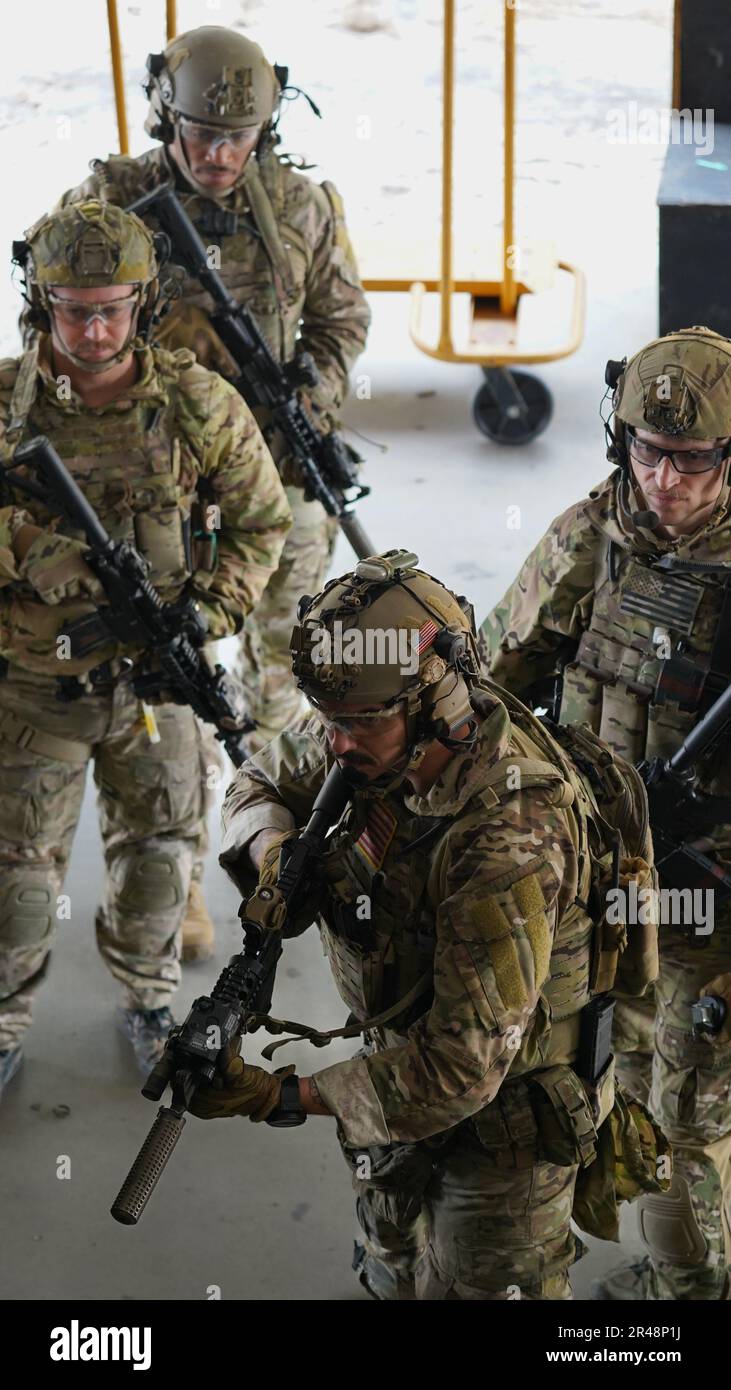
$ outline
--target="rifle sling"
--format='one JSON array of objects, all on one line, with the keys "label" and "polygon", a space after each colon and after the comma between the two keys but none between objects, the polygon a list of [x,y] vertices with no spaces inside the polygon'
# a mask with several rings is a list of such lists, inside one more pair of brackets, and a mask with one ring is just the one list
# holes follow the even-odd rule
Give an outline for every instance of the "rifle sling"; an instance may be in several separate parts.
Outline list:
[{"label": "rifle sling", "polygon": [[257,1026],[263,1026],[267,1032],[275,1035],[290,1030],[294,1036],[267,1045],[262,1051],[262,1056],[270,1062],[276,1049],[293,1041],[306,1040],[316,1047],[328,1045],[332,1039],[356,1037],[368,1030],[382,1025],[392,1020],[409,1008],[431,986],[433,979],[432,967],[422,974],[406,995],[380,1014],[337,1029],[322,1031],[297,1023],[275,1019],[268,1015],[253,1014],[249,1021]]},{"label": "rifle sling", "polygon": [[291,301],[296,293],[296,287],[293,280],[291,270],[270,198],[263,181],[255,160],[248,160],[244,176],[244,185],[248,197],[253,218],[260,234],[275,275],[281,286],[286,299]]},{"label": "rifle sling", "polygon": [[21,440],[37,393],[38,385],[38,345],[34,344],[21,358],[9,405],[9,421],[2,450],[4,458],[10,457]]}]

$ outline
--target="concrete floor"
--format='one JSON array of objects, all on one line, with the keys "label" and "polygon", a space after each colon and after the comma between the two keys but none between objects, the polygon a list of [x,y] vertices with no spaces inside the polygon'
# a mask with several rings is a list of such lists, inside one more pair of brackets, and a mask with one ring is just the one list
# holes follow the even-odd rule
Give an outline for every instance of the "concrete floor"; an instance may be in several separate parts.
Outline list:
[{"label": "concrete floor", "polygon": [[[329,1121],[311,1119],[300,1129],[282,1133],[240,1122],[203,1124],[191,1119],[138,1227],[121,1227],[109,1216],[109,1207],[158,1108],[139,1096],[140,1082],[128,1044],[114,1029],[115,986],[95,952],[92,922],[100,875],[100,849],[91,793],[85,802],[67,887],[73,918],[61,924],[48,981],[38,1000],[36,1023],[26,1042],[26,1064],[6,1092],[0,1110],[1,1175],[0,1206],[4,1256],[0,1270],[0,1299],[145,1299],[348,1300],[364,1298],[349,1268],[355,1225],[349,1180]],[[338,1026],[345,1014],[324,964],[315,933],[288,943],[276,990],[276,1011],[323,1026]],[[195,995],[206,990],[238,943],[237,894],[211,862],[205,890],[217,924],[218,948],[215,961],[187,968],[174,1010],[181,1019]],[[587,1298],[590,1279],[621,1259],[619,1247],[589,1239],[589,1253],[574,1270],[575,1297]],[[333,1043],[325,1054],[296,1044],[286,1054],[301,1074],[353,1054],[354,1044]],[[258,1033],[247,1048],[249,1060],[259,1061]],[[636,1249],[631,1214],[624,1249]]]},{"label": "concrete floor", "polygon": [[[470,420],[470,402],[480,380],[477,368],[442,365],[419,354],[408,342],[405,297],[374,296],[373,335],[357,375],[370,383],[370,399],[351,399],[346,421],[373,443],[361,443],[373,492],[360,513],[379,548],[400,545],[415,549],[424,567],[473,600],[479,620],[501,594],[551,518],[607,473],[598,409],[606,359],[630,353],[656,333],[656,229],[654,199],[663,150],[651,146],[617,147],[606,140],[606,111],[631,98],[660,105],[669,90],[669,0],[601,7],[590,0],[552,0],[534,13],[523,80],[531,96],[525,107],[521,185],[524,225],[555,236],[561,255],[581,262],[590,282],[586,341],[574,358],[537,370],[555,395],[555,417],[549,431],[526,448],[504,451],[481,438]],[[107,1211],[156,1110],[139,1095],[139,1081],[127,1045],[114,1031],[115,986],[96,955],[92,921],[102,873],[92,794],[87,795],[67,883],[73,918],[60,924],[58,944],[27,1043],[27,1061],[0,1108],[0,1196],[5,1256],[0,1273],[0,1297],[15,1299],[209,1298],[347,1300],[362,1296],[349,1270],[354,1224],[349,1181],[329,1121],[312,1121],[288,1134],[240,1123],[202,1125],[192,1119],[138,1228],[121,1228]],[[313,934],[289,944],[277,984],[276,1008],[286,1016],[337,1027],[344,1015]],[[205,892],[219,932],[217,959],[187,970],[174,1010],[182,1018],[191,1000],[210,986],[228,955],[238,947],[237,894],[216,866],[217,828],[214,823]],[[54,159],[44,178],[55,191],[81,177],[81,159],[40,137],[34,159]],[[575,1268],[575,1296],[586,1297],[590,1278],[623,1258],[619,1247],[590,1241],[590,1254]],[[287,1055],[303,1073],[350,1054],[355,1046],[333,1044],[326,1054],[294,1045]],[[21,211],[13,210],[13,236],[37,214],[39,183],[25,172]],[[351,567],[348,546],[340,542],[333,572]],[[70,1180],[55,1176],[63,1155],[70,1159]],[[192,12],[181,16],[181,26],[211,21]],[[630,1212],[624,1249],[637,1248]],[[563,68],[565,43],[571,48],[573,75]],[[344,184],[333,156],[326,173]],[[497,53],[489,51],[487,66],[494,77]],[[214,22],[230,23],[229,3]],[[264,11],[250,4],[254,27]],[[479,128],[472,148],[481,155]]]},{"label": "concrete floor", "polygon": [[[113,1029],[116,987],[95,953],[93,915],[101,879],[100,849],[90,786],[75,843],[68,883],[72,920],[61,923],[48,981],[39,995],[36,1024],[27,1040],[27,1064],[5,1094],[0,1112],[3,1153],[0,1194],[6,1255],[0,1274],[0,1297],[205,1299],[216,1285],[225,1299],[341,1300],[361,1297],[349,1268],[354,1222],[349,1181],[329,1122],[313,1120],[290,1134],[238,1123],[201,1125],[192,1119],[138,1228],[121,1228],[107,1211],[156,1110],[143,1099],[128,1045]],[[403,344],[403,301],[381,297],[376,303],[372,344],[363,366],[375,382],[372,400],[351,403],[347,417],[355,429],[388,444],[387,456],[369,449],[369,475],[374,491],[361,512],[379,546],[412,545],[426,567],[473,598],[479,616],[499,597],[518,562],[557,508],[605,472],[596,413],[602,358],[619,341],[630,346],[652,333],[652,296],[649,290],[606,329],[595,305],[586,346],[573,361],[541,373],[557,392],[556,421],[544,437],[522,451],[499,452],[476,434],[467,407],[479,377],[475,370],[429,362]],[[313,934],[288,944],[275,999],[277,1012],[324,1026],[337,1026],[345,1016]],[[238,948],[237,895],[214,861],[219,828],[215,816],[205,892],[219,932],[216,962],[187,968],[174,1011],[181,1018],[195,995],[208,989],[229,954]],[[591,1277],[622,1257],[618,1247],[590,1241],[590,1254],[575,1268],[575,1295],[586,1298]],[[287,1055],[303,1073],[351,1054],[355,1045],[334,1043],[326,1055],[296,1044]],[[507,531],[504,508],[516,503],[525,509],[525,531]],[[339,546],[334,572],[349,566],[347,546]],[[70,1159],[70,1180],[55,1176],[62,1155]],[[257,1061],[256,1034],[247,1053]],[[393,343],[401,361],[389,359]]]}]

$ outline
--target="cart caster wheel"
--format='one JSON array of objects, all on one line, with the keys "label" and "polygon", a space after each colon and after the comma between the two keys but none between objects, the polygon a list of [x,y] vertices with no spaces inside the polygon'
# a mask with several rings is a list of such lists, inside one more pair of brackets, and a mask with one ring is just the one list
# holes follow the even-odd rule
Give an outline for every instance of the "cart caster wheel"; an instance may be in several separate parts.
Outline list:
[{"label": "cart caster wheel", "polygon": [[479,430],[494,442],[509,445],[525,444],[535,438],[549,425],[553,412],[553,397],[544,383],[527,372],[503,368],[483,367],[485,380],[476,394],[472,408],[473,418]]}]

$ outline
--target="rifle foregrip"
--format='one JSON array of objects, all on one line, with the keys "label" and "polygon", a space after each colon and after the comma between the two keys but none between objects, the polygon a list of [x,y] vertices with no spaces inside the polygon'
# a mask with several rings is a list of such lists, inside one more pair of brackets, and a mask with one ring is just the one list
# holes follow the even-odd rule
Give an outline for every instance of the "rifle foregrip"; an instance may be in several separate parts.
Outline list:
[{"label": "rifle foregrip", "polygon": [[137,1223],[179,1139],[186,1122],[185,1116],[179,1116],[169,1107],[161,1107],[147,1136],[111,1209],[112,1217],[122,1224],[133,1225]]}]

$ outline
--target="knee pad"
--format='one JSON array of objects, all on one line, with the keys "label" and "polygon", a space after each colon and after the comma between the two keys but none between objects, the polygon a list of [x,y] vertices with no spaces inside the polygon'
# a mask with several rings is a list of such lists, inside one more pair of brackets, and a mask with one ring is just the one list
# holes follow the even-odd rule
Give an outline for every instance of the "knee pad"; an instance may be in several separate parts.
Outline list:
[{"label": "knee pad", "polygon": [[641,1238],[652,1259],[678,1265],[695,1266],[703,1263],[707,1252],[707,1242],[697,1223],[693,1208],[689,1184],[683,1176],[674,1172],[668,1192],[644,1194],[638,1201],[639,1226]]},{"label": "knee pad", "polygon": [[7,948],[21,948],[37,946],[52,936],[55,924],[53,887],[51,865],[34,865],[0,866],[0,946]]},{"label": "knee pad", "polygon": [[379,1301],[415,1301],[414,1280],[404,1277],[368,1252],[362,1243],[354,1241],[352,1268],[357,1275],[359,1282],[372,1299]]},{"label": "knee pad", "polygon": [[131,848],[124,857],[118,871],[119,890],[115,898],[120,911],[132,914],[152,914],[169,912],[184,904],[186,898],[179,866],[176,857],[164,850],[141,847]]}]

